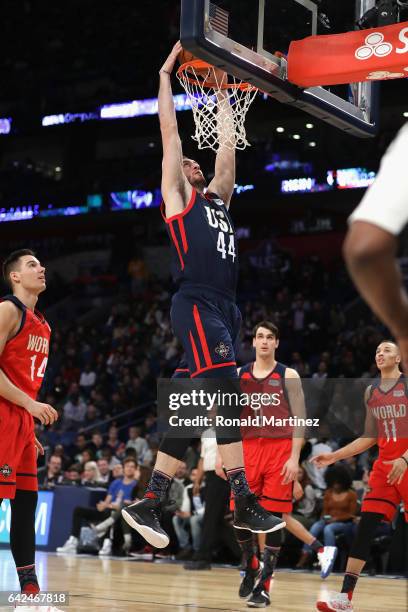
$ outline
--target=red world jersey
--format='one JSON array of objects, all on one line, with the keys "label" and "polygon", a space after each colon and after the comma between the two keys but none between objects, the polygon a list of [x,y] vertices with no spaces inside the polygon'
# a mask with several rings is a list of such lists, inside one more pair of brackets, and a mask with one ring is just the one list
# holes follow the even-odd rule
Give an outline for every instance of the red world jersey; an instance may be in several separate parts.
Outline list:
[{"label": "red world jersey", "polygon": [[386,391],[381,390],[380,383],[371,387],[370,395],[367,402],[367,406],[376,421],[377,427],[378,443],[381,459],[392,460],[397,458],[404,454],[408,449],[408,405],[407,380],[401,375],[393,387]]},{"label": "red world jersey", "polygon": [[[35,400],[43,380],[47,364],[51,331],[50,327],[42,314],[36,310],[32,313],[16,296],[7,296],[0,301],[10,300],[22,311],[22,318],[20,327],[16,335],[9,340],[5,345],[3,352],[0,356],[0,367],[14,385]],[[0,402],[10,404],[5,398],[0,398]]]},{"label": "red world jersey", "polygon": [[[289,421],[292,415],[285,385],[285,376],[286,366],[278,362],[273,370],[265,377],[261,379],[255,378],[253,371],[254,362],[241,367],[240,372],[241,392],[250,395],[255,399],[250,406],[242,411],[241,419],[259,417],[259,426],[256,422],[241,428],[243,438],[262,438],[285,439],[292,438],[293,428]],[[261,401],[260,395],[271,397],[270,403]]]}]

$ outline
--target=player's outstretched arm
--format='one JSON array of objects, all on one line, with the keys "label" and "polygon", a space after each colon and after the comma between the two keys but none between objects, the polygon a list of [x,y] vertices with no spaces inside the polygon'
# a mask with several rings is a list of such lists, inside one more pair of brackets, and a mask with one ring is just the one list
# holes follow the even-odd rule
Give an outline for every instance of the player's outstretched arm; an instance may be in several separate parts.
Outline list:
[{"label": "player's outstretched arm", "polygon": [[400,271],[396,256],[398,241],[396,236],[376,225],[363,221],[354,221],[351,226],[344,244],[343,251],[349,272],[359,292],[377,316],[387,325],[394,335],[400,347],[403,366],[405,371],[408,371],[408,295],[403,285]]},{"label": "player's outstretched arm", "polygon": [[371,386],[369,386],[366,390],[365,394],[366,416],[364,432],[363,436],[358,438],[349,444],[331,453],[324,453],[314,456],[310,461],[320,468],[330,465],[338,461],[346,459],[353,456],[361,454],[373,446],[377,443],[376,424],[375,419],[367,407],[367,402]]},{"label": "player's outstretched arm", "polygon": [[[208,188],[210,192],[216,193],[224,202],[227,208],[229,208],[231,198],[234,190],[236,175],[235,150],[223,144],[222,135],[225,131],[230,132],[233,128],[228,128],[228,123],[233,121],[228,95],[221,90],[217,93],[218,115],[218,124],[222,121],[224,125],[218,127],[218,132],[220,139],[220,146],[217,152],[215,166],[215,172],[214,177]],[[219,70],[215,71],[217,79],[220,84],[227,78],[225,73]]]},{"label": "player's outstretched arm", "polygon": [[[24,408],[44,424],[51,424],[58,418],[58,414],[53,407],[34,400],[13,384],[2,369],[0,369],[0,396],[13,403]],[[16,327],[19,321],[18,312],[15,306],[9,300],[0,304],[0,355],[2,354],[7,341],[16,333]]]},{"label": "player's outstretched arm", "polygon": [[182,212],[191,196],[192,189],[183,172],[183,158],[181,141],[179,135],[171,84],[171,75],[178,56],[182,49],[179,40],[174,46],[159,72],[160,80],[158,99],[158,108],[163,151],[162,174],[162,182],[161,186],[163,198],[166,204],[166,217]]}]

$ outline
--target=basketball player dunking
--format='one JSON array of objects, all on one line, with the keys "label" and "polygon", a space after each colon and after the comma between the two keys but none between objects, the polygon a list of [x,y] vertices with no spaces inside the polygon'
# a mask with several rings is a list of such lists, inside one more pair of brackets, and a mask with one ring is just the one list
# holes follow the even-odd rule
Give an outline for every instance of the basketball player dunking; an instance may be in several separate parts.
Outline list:
[{"label": "basketball player dunking", "polygon": [[44,452],[34,433],[34,417],[40,420],[43,425],[52,424],[58,417],[58,413],[49,405],[35,400],[42,383],[47,363],[50,337],[50,327],[42,315],[35,308],[39,296],[46,288],[45,269],[31,250],[25,249],[10,254],[3,263],[3,276],[13,293],[0,299],[0,498],[10,498],[11,512],[10,541],[11,550],[16,566],[22,593],[34,594],[40,591],[35,570],[35,513],[38,495],[37,466],[37,452]]},{"label": "basketball player dunking", "polygon": [[[289,531],[316,551],[322,568],[322,577],[326,578],[332,569],[337,549],[331,546],[326,548],[298,521],[291,517],[294,481],[298,475],[300,453],[303,443],[303,430],[288,425],[280,427],[263,425],[259,428],[248,428],[243,431],[244,464],[246,468],[249,485],[256,494],[261,496],[261,502],[264,508],[283,518]],[[304,399],[298,372],[276,361],[275,355],[279,345],[279,330],[271,321],[261,321],[255,327],[253,333],[253,343],[256,357],[255,361],[239,368],[242,389],[245,393],[268,396],[272,393],[280,395],[279,406],[264,406],[259,410],[251,409],[253,414],[278,419],[287,419],[292,416],[305,418]],[[281,545],[281,532],[267,533],[262,568],[255,552],[252,534],[247,530],[236,530],[236,536],[242,551],[244,576],[239,589],[239,595],[242,599],[250,596],[246,603],[250,607],[264,607],[270,604],[269,587],[279,556]]]},{"label": "basketball player dunking", "polygon": [[317,602],[317,609],[323,611],[353,611],[352,598],[353,592],[361,572],[368,558],[375,532],[381,521],[392,521],[399,504],[402,500],[405,510],[405,518],[408,523],[408,390],[407,381],[399,369],[401,358],[397,345],[391,341],[384,341],[378,347],[376,353],[376,363],[381,375],[381,379],[366,388],[365,397],[367,412],[364,436],[332,453],[317,455],[312,460],[319,468],[361,453],[378,443],[379,448],[379,456],[373,467],[369,481],[369,490],[363,501],[360,521],[347,565],[341,593],[330,593],[326,600]]},{"label": "basketball player dunking", "polygon": [[[241,315],[235,303],[235,295],[238,267],[235,233],[229,211],[229,206],[235,183],[235,152],[221,144],[216,157],[214,178],[208,186],[197,162],[183,156],[178,130],[170,79],[177,58],[182,49],[178,41],[160,70],[159,115],[163,149],[162,182],[162,213],[170,236],[173,260],[172,272],[179,291],[172,298],[171,317],[173,330],[183,346],[186,358],[176,375],[194,378],[218,378],[222,387],[230,379],[238,379],[235,355],[235,345],[240,331]],[[162,548],[168,545],[169,538],[160,525],[160,509],[176,470],[190,443],[189,439],[173,439],[164,437],[152,476],[143,500],[122,510],[123,518],[152,545]],[[221,437],[217,431],[217,442],[236,503],[235,526],[261,532],[270,532],[285,527],[283,521],[264,510],[248,487],[244,467],[241,436],[238,426],[231,436]],[[220,91],[217,101],[219,105],[229,104]]]}]

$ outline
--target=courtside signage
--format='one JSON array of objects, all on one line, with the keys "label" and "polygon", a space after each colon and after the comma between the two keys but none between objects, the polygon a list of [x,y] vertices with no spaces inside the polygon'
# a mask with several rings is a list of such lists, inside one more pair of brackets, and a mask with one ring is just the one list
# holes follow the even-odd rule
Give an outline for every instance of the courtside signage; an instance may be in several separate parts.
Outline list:
[{"label": "courtside signage", "polygon": [[[39,491],[38,496],[38,500],[35,519],[36,546],[46,546],[48,543],[52,514],[54,493],[49,491]],[[10,529],[11,511],[9,499],[4,499],[0,506],[0,543],[9,543],[10,539]]]}]

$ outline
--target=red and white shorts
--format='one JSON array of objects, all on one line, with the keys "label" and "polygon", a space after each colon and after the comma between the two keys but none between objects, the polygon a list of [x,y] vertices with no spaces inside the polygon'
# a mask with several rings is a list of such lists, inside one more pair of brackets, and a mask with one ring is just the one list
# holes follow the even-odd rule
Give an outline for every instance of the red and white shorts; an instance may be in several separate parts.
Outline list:
[{"label": "red and white shorts", "polygon": [[[267,510],[272,512],[291,513],[293,506],[293,482],[285,485],[281,483],[284,478],[281,474],[284,465],[291,455],[292,447],[292,439],[253,438],[255,439],[243,439],[244,463],[249,486],[252,492],[261,497],[260,504]],[[229,508],[233,509],[233,500],[231,500]]]},{"label": "red and white shorts", "polygon": [[392,468],[392,465],[382,463],[385,459],[379,458],[374,464],[368,483],[369,489],[364,498],[361,510],[363,512],[382,513],[388,521],[392,521],[401,500],[404,504],[406,522],[408,522],[408,469],[405,473],[401,483],[391,485],[387,483],[387,477]]},{"label": "red and white shorts", "polygon": [[0,498],[14,499],[17,489],[38,491],[37,466],[37,452],[35,446],[34,423],[33,417],[23,408],[1,401],[0,406]]}]

